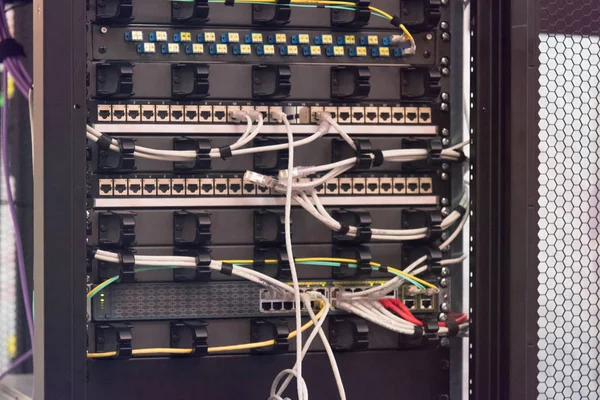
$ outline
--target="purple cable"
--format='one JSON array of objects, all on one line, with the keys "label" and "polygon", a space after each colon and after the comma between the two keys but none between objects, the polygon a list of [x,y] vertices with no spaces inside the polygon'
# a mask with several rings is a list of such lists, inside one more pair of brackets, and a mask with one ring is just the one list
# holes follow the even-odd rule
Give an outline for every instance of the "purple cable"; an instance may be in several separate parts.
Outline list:
[{"label": "purple cable", "polygon": [[0,374],[0,381],[1,381],[13,370],[21,364],[30,358],[33,354],[33,350],[31,349],[30,349],[12,362],[9,366],[4,372]]},{"label": "purple cable", "polygon": [[8,154],[8,110],[7,75],[3,73],[2,82],[2,90],[5,101],[2,110],[0,137],[1,156],[3,166],[4,178],[6,185],[7,199],[15,233],[16,250],[22,294],[32,346],[34,342],[34,332],[32,310],[24,257],[23,246],[17,214],[10,181]]}]

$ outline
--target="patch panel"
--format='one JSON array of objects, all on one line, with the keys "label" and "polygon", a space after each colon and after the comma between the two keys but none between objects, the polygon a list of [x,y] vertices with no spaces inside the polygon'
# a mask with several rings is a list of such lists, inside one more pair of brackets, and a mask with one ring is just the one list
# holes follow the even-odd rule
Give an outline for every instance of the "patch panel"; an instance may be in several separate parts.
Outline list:
[{"label": "patch panel", "polygon": [[432,117],[431,108],[429,107],[419,107],[419,112],[418,110],[419,116],[419,123],[423,124],[427,124],[431,123]]},{"label": "patch panel", "polygon": [[369,194],[379,194],[380,192],[380,179],[378,178],[366,178],[366,193]]},{"label": "patch panel", "polygon": [[156,179],[153,179],[146,178],[142,179],[142,194],[145,196],[154,196],[157,194]]},{"label": "patch panel", "polygon": [[241,195],[242,193],[242,179],[240,178],[229,178],[228,181],[228,194],[231,195]]},{"label": "patch panel", "polygon": [[365,118],[364,117],[364,108],[362,107],[352,107],[352,115],[351,113],[352,118],[351,119],[352,123],[364,123]]},{"label": "patch panel", "polygon": [[203,106],[199,106],[199,121],[202,122],[212,122],[213,120],[213,108],[214,107],[205,105]]},{"label": "patch panel", "polygon": [[407,193],[406,186],[406,178],[395,177],[394,179],[393,177],[393,191],[392,189],[393,194],[403,194]]},{"label": "patch panel", "polygon": [[228,179],[226,178],[218,178],[214,179],[214,191],[215,195],[227,195],[228,193]]},{"label": "patch panel", "polygon": [[112,108],[112,118],[113,122],[117,122],[121,121],[122,122],[126,120],[126,106],[124,105],[113,105]]},{"label": "patch panel", "polygon": [[127,180],[128,190],[128,195],[130,196],[134,196],[141,195],[142,193],[142,179],[136,178],[131,178]]},{"label": "patch panel", "polygon": [[404,124],[406,121],[406,111],[404,107],[392,107],[392,123],[397,124]]},{"label": "patch panel", "polygon": [[415,124],[419,122],[418,119],[419,111],[417,107],[406,107],[405,112],[405,119],[406,123],[411,124]]},{"label": "patch panel", "polygon": [[197,122],[198,120],[198,106],[195,106],[188,105],[184,106],[184,114],[185,122]]},{"label": "patch panel", "polygon": [[171,194],[171,179],[162,178],[158,178],[160,179],[157,179],[157,195],[162,196],[170,196]]},{"label": "patch panel", "polygon": [[383,195],[384,194],[392,194],[393,192],[393,179],[388,177],[382,177],[380,178],[379,179],[379,193]]},{"label": "patch panel", "polygon": [[156,121],[159,122],[166,122],[170,121],[170,107],[167,105],[156,105]]},{"label": "patch panel", "polygon": [[365,107],[365,122],[368,124],[374,124],[378,123],[378,108],[376,107]]},{"label": "patch panel", "polygon": [[172,194],[176,196],[179,195],[185,195],[186,193],[186,180],[183,178],[175,178],[171,180],[171,186]]},{"label": "patch panel", "polygon": [[114,179],[113,184],[113,190],[114,196],[127,196],[128,194],[128,184],[127,179],[120,178],[118,179]]},{"label": "patch panel", "polygon": [[126,117],[128,122],[137,122],[141,121],[141,106],[139,105],[127,105],[126,107],[127,113],[127,117]]},{"label": "patch panel", "polygon": [[407,194],[415,194],[419,193],[420,184],[419,179],[420,178],[406,178],[406,190]]},{"label": "patch panel", "polygon": [[185,193],[187,196],[191,196],[198,195],[200,192],[201,187],[200,184],[200,179],[196,178],[186,178],[185,181],[186,188],[185,189]]},{"label": "patch panel", "polygon": [[153,105],[142,105],[141,108],[141,121],[146,122],[153,122],[156,120],[155,111],[155,106]]},{"label": "patch panel", "polygon": [[432,178],[428,177],[421,177],[423,178],[419,178],[419,193],[422,194],[429,194],[433,193],[433,189]]},{"label": "patch panel", "polygon": [[366,178],[358,177],[360,178],[352,178],[352,193],[356,195],[362,195],[366,194],[367,189],[366,186]]},{"label": "patch panel", "polygon": [[99,195],[102,196],[112,196],[113,194],[113,180],[111,179],[100,179],[99,182]]},{"label": "patch panel", "polygon": [[343,195],[347,195],[352,194],[353,190],[353,185],[352,178],[339,178],[339,194]]},{"label": "patch panel", "polygon": [[184,121],[184,106],[180,105],[174,105],[170,107],[170,120],[173,122],[180,122]]},{"label": "patch panel", "polygon": [[99,104],[97,107],[97,117],[98,121],[107,122],[113,121],[112,120],[112,109],[111,105],[103,104]]},{"label": "patch panel", "polygon": [[213,179],[203,178],[204,179],[200,179],[200,195],[213,195],[215,192],[214,187],[214,183]]},{"label": "patch panel", "polygon": [[225,106],[214,106],[213,109],[213,121],[216,122],[226,122],[227,114],[227,107]]}]

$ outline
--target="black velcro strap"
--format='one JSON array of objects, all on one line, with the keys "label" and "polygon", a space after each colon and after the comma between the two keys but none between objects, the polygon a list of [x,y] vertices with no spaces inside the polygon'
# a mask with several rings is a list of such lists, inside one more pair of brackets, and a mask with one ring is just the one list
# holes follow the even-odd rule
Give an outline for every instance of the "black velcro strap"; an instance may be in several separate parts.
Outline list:
[{"label": "black velcro strap", "polygon": [[341,223],[340,224],[341,226],[338,232],[343,235],[347,234],[349,231],[349,226],[347,224]]},{"label": "black velcro strap", "polygon": [[261,268],[265,266],[265,260],[263,259],[254,259],[253,262],[253,266],[256,270],[256,268]]},{"label": "black velcro strap", "polygon": [[87,246],[87,258],[90,259],[90,260],[95,258],[96,253],[98,249],[97,247],[93,246]]},{"label": "black velcro strap", "polygon": [[384,266],[379,267],[379,272],[386,273],[388,272],[388,268]]},{"label": "black velcro strap", "polygon": [[437,321],[433,320],[430,320],[425,322],[424,327],[425,333],[429,335],[433,335],[438,333],[439,329],[439,325]]},{"label": "black velcro strap", "polygon": [[377,149],[374,149],[371,151],[374,156],[373,165],[374,167],[378,167],[382,165],[384,161],[384,156],[381,150]]},{"label": "black velcro strap", "polygon": [[226,160],[228,158],[232,157],[232,151],[230,146],[221,146],[223,147],[219,147],[219,149],[220,157],[224,160]]},{"label": "black velcro strap", "polygon": [[235,0],[225,0],[224,5],[226,6],[233,7],[235,3]]},{"label": "black velcro strap", "polygon": [[0,42],[0,62],[4,62],[5,59],[10,57],[25,56],[25,52],[23,46],[17,42],[14,38],[8,38]]},{"label": "black velcro strap", "polygon": [[446,321],[446,325],[448,329],[448,333],[447,336],[450,337],[456,337],[459,332],[459,326],[455,319],[451,318]]},{"label": "black velcro strap", "polygon": [[288,5],[290,4],[290,0],[278,0],[275,2],[279,5]]},{"label": "black velcro strap", "polygon": [[390,20],[390,24],[397,28],[400,26],[402,22],[399,16],[392,16],[394,17]]},{"label": "black velcro strap", "polygon": [[108,136],[103,134],[98,139],[96,143],[98,147],[102,150],[107,150],[109,149],[111,144],[112,144],[112,138]]},{"label": "black velcro strap", "polygon": [[349,268],[349,267],[348,263],[340,263],[339,269],[340,268]]},{"label": "black velcro strap", "polygon": [[230,276],[232,276],[233,266],[232,264],[223,262],[221,266],[221,268],[220,272],[225,275]]},{"label": "black velcro strap", "polygon": [[412,336],[416,338],[424,336],[423,335],[423,327],[421,326],[415,326],[414,329],[415,332],[414,333]]},{"label": "black velcro strap", "polygon": [[466,213],[466,209],[463,207],[459,205],[460,206],[455,207],[454,211],[455,211],[459,212],[461,216],[464,216]]}]

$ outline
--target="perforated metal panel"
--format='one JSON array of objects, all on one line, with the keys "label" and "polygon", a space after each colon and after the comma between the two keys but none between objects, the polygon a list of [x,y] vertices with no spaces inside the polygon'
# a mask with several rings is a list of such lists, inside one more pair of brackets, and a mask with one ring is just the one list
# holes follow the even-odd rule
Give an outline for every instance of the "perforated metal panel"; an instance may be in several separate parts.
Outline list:
[{"label": "perforated metal panel", "polygon": [[560,34],[542,34],[540,38],[540,117],[539,240],[539,328],[538,399],[599,399],[599,329],[600,325],[598,261],[600,246],[599,126],[599,87],[600,37],[568,36]]}]

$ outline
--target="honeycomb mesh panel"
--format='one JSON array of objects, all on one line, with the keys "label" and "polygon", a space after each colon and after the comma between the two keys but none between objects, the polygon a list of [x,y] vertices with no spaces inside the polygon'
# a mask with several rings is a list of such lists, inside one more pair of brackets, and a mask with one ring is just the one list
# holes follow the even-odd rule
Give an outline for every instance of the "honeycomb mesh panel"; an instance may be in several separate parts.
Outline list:
[{"label": "honeycomb mesh panel", "polygon": [[599,314],[598,295],[599,291],[598,252],[600,248],[599,159],[599,90],[600,38],[592,36],[577,36],[557,34],[541,34],[540,39],[539,136],[540,140],[539,215],[539,258],[538,399],[599,399]]},{"label": "honeycomb mesh panel", "polygon": [[541,32],[557,34],[559,33],[575,35],[589,35],[598,33],[598,21],[600,21],[600,2],[597,0],[539,0],[539,27]]}]

